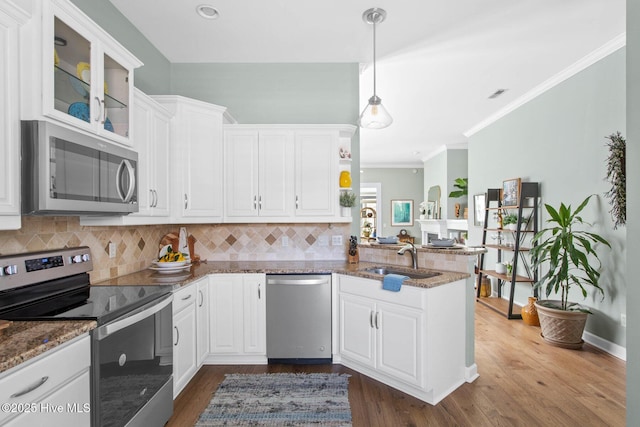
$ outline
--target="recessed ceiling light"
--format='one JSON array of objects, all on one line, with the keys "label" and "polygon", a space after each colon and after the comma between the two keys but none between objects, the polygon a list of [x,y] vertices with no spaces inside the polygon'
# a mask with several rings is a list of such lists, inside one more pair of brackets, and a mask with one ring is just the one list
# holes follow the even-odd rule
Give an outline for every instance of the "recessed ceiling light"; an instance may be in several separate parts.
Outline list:
[{"label": "recessed ceiling light", "polygon": [[508,90],[509,89],[497,89],[493,94],[489,96],[489,99],[494,99],[498,97]]},{"label": "recessed ceiling light", "polygon": [[206,19],[217,19],[219,16],[219,12],[213,6],[205,4],[200,4],[202,5],[197,6],[196,10],[198,14],[202,17]]}]

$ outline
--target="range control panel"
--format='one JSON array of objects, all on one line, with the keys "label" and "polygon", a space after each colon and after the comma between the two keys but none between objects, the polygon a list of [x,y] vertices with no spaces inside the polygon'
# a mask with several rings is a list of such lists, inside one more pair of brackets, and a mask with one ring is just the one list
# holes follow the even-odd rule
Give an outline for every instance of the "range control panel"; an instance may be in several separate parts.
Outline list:
[{"label": "range control panel", "polygon": [[66,248],[57,250],[0,256],[0,291],[59,278],[87,272],[92,270],[92,262],[90,250],[87,246],[72,248]]}]

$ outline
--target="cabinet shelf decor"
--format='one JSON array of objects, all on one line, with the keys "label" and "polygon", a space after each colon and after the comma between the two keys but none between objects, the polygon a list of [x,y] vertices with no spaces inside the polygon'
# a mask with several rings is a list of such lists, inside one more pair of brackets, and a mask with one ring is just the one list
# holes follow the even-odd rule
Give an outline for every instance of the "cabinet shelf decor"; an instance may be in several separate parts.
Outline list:
[{"label": "cabinet shelf decor", "polygon": [[[528,251],[530,251],[533,237],[538,231],[539,215],[539,184],[535,182],[522,182],[515,203],[510,200],[507,206],[503,205],[503,201],[501,189],[488,189],[485,200],[482,246],[487,249],[496,250],[498,263],[505,261],[511,266],[506,272],[485,268],[485,253],[481,254],[479,260],[479,273],[477,277],[477,301],[497,311],[503,311],[503,305],[495,304],[495,300],[502,302],[502,287],[506,284],[510,285],[508,305],[506,315],[508,319],[521,319],[521,313],[514,313],[514,296],[517,283],[535,283],[538,279],[536,270],[532,269],[528,257]],[[498,280],[497,297],[480,297],[483,276],[493,277]],[[510,215],[515,217],[510,225],[503,225],[503,219]],[[534,296],[537,296],[537,289],[534,289]]]}]

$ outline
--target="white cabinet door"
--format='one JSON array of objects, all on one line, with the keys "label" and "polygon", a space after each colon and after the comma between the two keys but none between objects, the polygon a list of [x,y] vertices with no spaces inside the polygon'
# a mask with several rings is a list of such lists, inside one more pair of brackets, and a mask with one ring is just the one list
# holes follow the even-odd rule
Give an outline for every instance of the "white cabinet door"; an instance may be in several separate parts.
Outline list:
[{"label": "white cabinet door", "polygon": [[375,339],[374,319],[375,313],[375,304],[372,300],[349,294],[341,293],[339,298],[340,304],[340,352],[342,356],[369,367],[375,367],[375,350],[376,352]]},{"label": "white cabinet door", "polygon": [[223,116],[226,109],[215,105],[179,96],[153,96],[153,98],[172,113],[170,152],[172,163],[169,171],[171,186],[170,192],[173,202],[171,208],[171,223],[213,223],[222,221],[223,211]]},{"label": "white cabinet door", "polygon": [[197,369],[196,350],[196,322],[195,293],[196,287],[189,286],[174,293],[173,314],[173,361],[174,389],[174,399],[186,385],[195,373]]},{"label": "white cabinet door", "polygon": [[220,220],[222,216],[222,115],[218,112],[192,106],[185,106],[183,113],[178,119],[182,122],[180,135],[176,135],[174,142],[176,150],[181,151],[183,161],[176,173],[183,177],[182,190],[177,196],[182,193],[183,206],[182,217],[205,217]]},{"label": "white cabinet door", "polygon": [[211,275],[210,280],[210,350],[212,354],[240,354],[243,350],[243,288],[241,275],[228,275]]},{"label": "white cabinet door", "polygon": [[149,145],[153,155],[153,160],[149,161],[154,170],[153,177],[153,186],[149,189],[153,191],[153,216],[168,217],[170,213],[170,179],[172,178],[169,155],[170,135],[170,122],[171,118],[167,110],[154,108],[152,118],[152,127],[153,143]]},{"label": "white cabinet door", "polygon": [[225,131],[224,141],[225,193],[225,216],[230,217],[254,217],[258,215],[258,204],[259,190],[258,186],[259,170],[258,130],[246,130]]},{"label": "white cabinet door", "polygon": [[26,77],[22,83],[23,104],[23,119],[41,119],[46,116],[124,144],[130,144],[129,132],[132,124],[133,70],[143,64],[112,37],[69,1],[45,1],[33,2],[33,19],[23,27],[24,47],[21,51],[22,66]]},{"label": "white cabinet door", "polygon": [[197,365],[201,366],[209,351],[209,278],[205,278],[197,281],[196,308],[196,317],[197,323],[196,327],[197,333],[196,347],[197,353]]},{"label": "white cabinet door", "polygon": [[[264,274],[215,274],[210,277],[210,352],[214,361],[239,362],[248,362],[258,363],[263,360],[266,362],[266,307],[264,289],[266,279]],[[219,356],[231,356],[226,359]]]},{"label": "white cabinet door", "polygon": [[259,136],[260,141],[259,150],[260,167],[259,172],[259,215],[263,217],[292,217],[294,200],[293,194],[294,184],[294,139],[293,132],[289,130],[261,130]]},{"label": "white cabinet door", "polygon": [[[90,424],[90,409],[84,404],[90,404],[90,393],[91,338],[86,333],[84,336],[63,344],[0,374],[0,402],[16,404],[22,406],[37,405],[38,411],[17,416],[10,425],[22,425],[29,426],[50,425],[54,417],[62,421],[56,425],[85,426]],[[0,425],[4,425],[16,414],[9,411],[0,411]],[[62,405],[63,411],[41,413],[42,404],[50,407],[58,407]],[[69,407],[75,403],[79,405]],[[76,409],[75,413],[69,409]]]},{"label": "white cabinet door", "polygon": [[243,326],[244,342],[243,347],[244,353],[266,354],[266,312],[265,285],[266,279],[264,274],[247,274],[243,276],[244,299],[243,300]]},{"label": "white cabinet door", "polygon": [[89,401],[90,391],[90,375],[88,370],[48,395],[42,402],[32,404],[37,405],[38,410],[32,413],[26,413],[17,417],[3,425],[7,427],[15,427],[22,426],[27,427],[57,425],[72,427],[80,427],[89,426],[91,422],[90,405]]},{"label": "white cabinet door", "polygon": [[244,129],[225,130],[225,212],[225,216],[235,221],[243,218],[268,217],[291,217],[293,210],[293,194],[294,146],[293,131],[284,129],[280,130]]},{"label": "white cabinet door", "polygon": [[423,365],[422,350],[424,316],[420,311],[392,304],[378,303],[374,323],[377,334],[377,369],[405,382],[420,386],[422,382]]},{"label": "white cabinet door", "polygon": [[20,80],[19,76],[18,49],[18,25],[26,21],[27,16],[3,3],[0,6],[0,83],[0,137],[0,229],[17,229],[21,228],[20,205],[20,132],[19,89],[18,83]]},{"label": "white cabinet door", "polygon": [[315,131],[309,130],[307,131],[297,131],[295,138],[295,156],[296,160],[295,183],[295,216],[332,216],[336,214],[338,203],[338,146],[338,131]]}]

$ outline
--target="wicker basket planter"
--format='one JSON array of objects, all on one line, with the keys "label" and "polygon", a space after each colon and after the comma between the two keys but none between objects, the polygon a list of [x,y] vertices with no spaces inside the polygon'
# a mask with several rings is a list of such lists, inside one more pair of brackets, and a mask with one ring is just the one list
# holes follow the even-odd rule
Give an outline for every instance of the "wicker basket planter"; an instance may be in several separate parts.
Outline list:
[{"label": "wicker basket planter", "polygon": [[[539,301],[535,303],[539,318],[541,329],[541,334],[545,341],[552,345],[564,348],[573,349],[581,349],[583,344],[582,335],[587,321],[588,313],[577,311],[567,311],[553,308],[543,305]],[[560,306],[561,301],[546,300],[547,304],[551,303]]]}]

